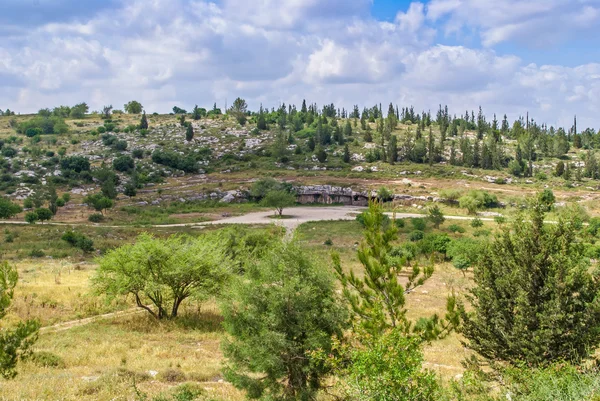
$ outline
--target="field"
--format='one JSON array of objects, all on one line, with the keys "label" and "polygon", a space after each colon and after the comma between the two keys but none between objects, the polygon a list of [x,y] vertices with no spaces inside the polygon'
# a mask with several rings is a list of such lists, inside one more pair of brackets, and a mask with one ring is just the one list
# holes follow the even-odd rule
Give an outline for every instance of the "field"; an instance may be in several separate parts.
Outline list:
[{"label": "field", "polygon": [[[55,360],[47,356],[41,362],[35,358],[20,365],[17,379],[2,382],[2,395],[7,399],[92,399],[96,400],[131,399],[136,393],[134,382],[138,390],[151,396],[174,393],[182,383],[192,383],[217,400],[242,400],[244,395],[222,380],[220,371],[224,362],[219,346],[223,333],[219,310],[214,300],[204,303],[189,302],[178,320],[158,323],[144,312],[137,312],[131,300],[122,300],[109,303],[92,292],[89,279],[94,273],[96,265],[84,257],[69,257],[61,259],[22,259],[15,263],[21,275],[9,321],[19,318],[39,318],[44,327],[35,346],[35,354],[56,356]],[[360,224],[354,221],[304,223],[296,231],[296,240],[316,257],[324,269],[331,269],[330,256],[332,251],[340,252],[344,267],[361,273],[361,267],[356,258],[356,248],[362,237]],[[469,272],[465,276],[447,262],[436,263],[436,271],[430,280],[409,297],[408,308],[411,319],[444,311],[446,297],[453,291],[461,295],[469,285]],[[461,362],[468,353],[461,345],[459,335],[454,335],[425,347],[426,366],[447,380],[462,372]],[[126,315],[105,317],[80,326],[71,321],[117,311],[127,311]],[[19,232],[16,243],[27,238],[30,227],[13,227],[14,232]],[[135,231],[122,229],[119,241],[132,241]],[[409,222],[400,232],[400,241],[406,241],[411,228]],[[460,236],[471,236],[473,230],[466,221],[459,223],[467,231]],[[86,234],[100,237],[104,234],[88,227]],[[443,225],[440,230],[454,236]],[[426,232],[438,232],[430,227]],[[491,230],[496,223],[488,223]],[[171,234],[162,230],[161,235]]]}]

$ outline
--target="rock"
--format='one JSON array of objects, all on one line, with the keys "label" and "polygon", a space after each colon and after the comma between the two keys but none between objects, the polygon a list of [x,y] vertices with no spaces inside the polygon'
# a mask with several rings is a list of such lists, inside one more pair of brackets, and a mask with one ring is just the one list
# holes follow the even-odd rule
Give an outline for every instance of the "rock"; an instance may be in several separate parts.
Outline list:
[{"label": "rock", "polygon": [[230,203],[234,201],[235,200],[235,196],[229,193],[228,192],[220,201],[220,202],[225,203]]},{"label": "rock", "polygon": [[364,171],[364,168],[361,166],[357,166],[351,169],[353,170],[351,171],[362,172]]},{"label": "rock", "polygon": [[149,370],[148,372],[147,370],[148,375],[149,375],[153,378],[157,376],[158,375],[158,371],[153,370]]}]

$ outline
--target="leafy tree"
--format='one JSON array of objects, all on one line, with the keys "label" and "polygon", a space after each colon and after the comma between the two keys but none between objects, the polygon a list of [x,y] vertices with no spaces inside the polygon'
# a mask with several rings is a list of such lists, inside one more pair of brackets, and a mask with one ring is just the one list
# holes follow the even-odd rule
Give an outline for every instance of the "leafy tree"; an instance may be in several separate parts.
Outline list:
[{"label": "leafy tree", "polygon": [[177,115],[178,114],[187,114],[187,111],[184,109],[177,107],[179,106],[174,106],[172,110],[173,110],[173,113]]},{"label": "leafy tree", "polygon": [[248,265],[244,276],[237,278],[228,290],[221,307],[224,319],[224,326],[228,336],[224,342],[223,349],[229,363],[225,370],[225,377],[236,387],[246,390],[248,399],[279,400],[291,401],[300,400],[313,400],[324,379],[331,370],[327,364],[319,362],[314,356],[317,351],[328,353],[332,348],[332,336],[341,337],[347,315],[343,307],[337,302],[334,283],[327,271],[313,262],[305,251],[292,242],[282,242]]},{"label": "leafy tree", "polygon": [[87,114],[89,110],[89,106],[84,102],[76,105],[71,108],[70,113],[70,117],[74,119],[81,119],[85,117],[85,114]]},{"label": "leafy tree", "polygon": [[104,211],[113,207],[113,200],[101,194],[88,195],[88,196],[84,198],[84,202],[96,210],[104,214]]},{"label": "leafy tree", "polygon": [[35,224],[35,222],[39,220],[37,213],[34,211],[30,211],[32,212],[27,212],[24,217],[26,222],[30,224]]},{"label": "leafy tree", "polygon": [[[28,320],[24,322],[19,322],[13,329],[3,328],[0,332],[0,376],[6,379],[14,378],[16,375],[16,366],[19,361],[25,359],[30,355],[32,345],[36,342],[40,323],[34,320]],[[14,295],[14,289],[18,280],[18,271],[5,261],[0,263],[0,319],[5,317],[10,306]]]},{"label": "leafy tree", "polygon": [[8,219],[21,212],[22,208],[18,205],[5,198],[0,196],[0,219]]},{"label": "leafy tree", "polygon": [[147,118],[145,111],[142,115],[140,123],[140,129],[148,129],[149,126]]},{"label": "leafy tree", "polygon": [[597,271],[591,271],[588,260],[583,256],[583,248],[576,242],[577,230],[571,219],[560,215],[557,224],[543,224],[547,206],[538,196],[532,203],[527,218],[520,216],[508,227],[504,227],[493,243],[484,249],[474,269],[475,286],[471,289],[469,298],[473,312],[462,312],[464,324],[462,331],[469,347],[485,358],[506,361],[512,364],[524,363],[535,366],[549,364],[556,361],[571,361],[575,363],[587,357],[598,345],[600,330],[600,284],[596,278]]},{"label": "leafy tree", "polygon": [[416,338],[420,341],[427,341],[445,336],[457,326],[458,318],[455,308],[455,300],[453,296],[448,299],[446,319],[440,319],[437,314],[427,318],[422,318],[416,325],[406,317],[406,295],[425,283],[433,273],[433,266],[428,266],[423,269],[414,264],[405,283],[399,278],[407,262],[391,256],[392,243],[397,237],[397,227],[392,224],[384,225],[384,214],[380,203],[371,202],[368,211],[364,213],[365,233],[358,251],[358,259],[364,267],[364,278],[357,277],[351,269],[349,274],[342,269],[339,253],[333,255],[334,268],[343,287],[343,293],[353,312],[358,325],[369,334],[377,336],[389,329],[398,330],[407,338]]},{"label": "leafy tree", "polygon": [[444,223],[445,219],[445,218],[439,206],[435,205],[428,209],[428,214],[427,218],[431,221],[435,228],[438,229],[440,225]]},{"label": "leafy tree", "polygon": [[261,201],[261,205],[267,207],[274,208],[280,217],[281,216],[284,208],[292,206],[296,203],[296,196],[284,190],[276,190],[274,191],[269,191]]},{"label": "leafy tree", "polygon": [[191,123],[189,123],[187,124],[186,133],[186,141],[191,141],[194,137],[194,131],[193,127]]},{"label": "leafy tree", "polygon": [[42,222],[51,220],[54,215],[50,209],[46,208],[37,208],[35,211],[39,220]]},{"label": "leafy tree", "polygon": [[129,182],[125,185],[124,190],[124,195],[131,197],[133,197],[137,195],[137,188],[134,182]]},{"label": "leafy tree", "polygon": [[125,245],[110,251],[101,259],[97,272],[92,281],[97,294],[105,294],[110,298],[132,295],[136,301],[137,306],[145,310],[157,319],[175,318],[182,302],[189,298],[203,299],[218,292],[228,275],[224,266],[227,264],[219,238],[215,236],[205,236],[194,238],[172,236],[166,239],[158,239],[146,233],[139,236],[134,244]]},{"label": "leafy tree", "polygon": [[142,113],[143,108],[142,104],[137,101],[133,100],[124,105],[124,109],[127,113],[132,114],[138,114]]}]

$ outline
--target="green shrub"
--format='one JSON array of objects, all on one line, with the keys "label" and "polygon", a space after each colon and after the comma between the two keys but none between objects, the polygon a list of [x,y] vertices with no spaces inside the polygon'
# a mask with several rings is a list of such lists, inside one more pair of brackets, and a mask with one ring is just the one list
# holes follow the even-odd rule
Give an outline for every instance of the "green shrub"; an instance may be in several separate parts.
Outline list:
[{"label": "green shrub", "polygon": [[324,242],[324,245],[328,246],[332,246],[333,244],[333,242],[331,238],[327,238]]},{"label": "green shrub", "polygon": [[482,227],[484,223],[483,222],[480,218],[473,218],[475,219],[471,220],[471,224],[470,222],[471,227],[476,228]]},{"label": "green shrub", "polygon": [[420,231],[424,231],[426,227],[426,220],[423,218],[411,218],[411,222],[414,229]]},{"label": "green shrub", "polygon": [[409,240],[413,242],[419,241],[420,240],[424,238],[424,232],[419,230],[413,230],[409,235]]},{"label": "green shrub", "polygon": [[474,237],[488,237],[490,234],[491,236],[491,231],[483,229],[479,230],[476,230],[473,234]]},{"label": "green shrub", "polygon": [[461,226],[456,224],[453,224],[448,227],[448,229],[453,233],[463,233],[466,231],[464,227]]},{"label": "green shrub", "polygon": [[[362,212],[356,216],[356,221],[360,223],[363,228],[365,225],[365,213],[367,212]],[[388,215],[383,215],[383,224],[386,228],[391,220]]]},{"label": "green shrub", "polygon": [[64,368],[65,364],[64,360],[59,356],[50,352],[44,351],[34,352],[30,360],[36,365],[41,367]]},{"label": "green shrub", "polygon": [[42,249],[34,248],[29,252],[28,256],[35,258],[41,258],[45,256],[45,254]]},{"label": "green shrub", "polygon": [[396,219],[394,220],[394,224],[395,224],[397,228],[401,229],[405,227],[405,220],[401,218],[400,219]]},{"label": "green shrub", "polygon": [[88,221],[95,223],[99,223],[103,221],[104,220],[104,216],[100,213],[93,213],[95,214],[91,214],[88,218]]},{"label": "green shrub", "polygon": [[87,253],[94,251],[94,244],[92,240],[84,235],[73,231],[68,231],[63,234],[64,235],[60,238],[65,241],[71,245],[78,248]]}]

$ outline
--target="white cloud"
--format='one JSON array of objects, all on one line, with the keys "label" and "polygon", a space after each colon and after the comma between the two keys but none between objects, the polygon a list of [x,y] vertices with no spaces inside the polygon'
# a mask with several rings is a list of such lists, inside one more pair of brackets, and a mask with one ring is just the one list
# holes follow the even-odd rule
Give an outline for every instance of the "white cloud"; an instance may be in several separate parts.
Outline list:
[{"label": "white cloud", "polygon": [[427,7],[427,15],[430,20],[435,21],[446,18],[445,27],[446,34],[458,33],[463,29],[475,29],[479,32],[482,42],[485,46],[491,46],[507,41],[515,41],[538,47],[546,47],[569,39],[575,35],[584,33],[595,34],[597,25],[600,21],[600,0],[504,0],[500,1],[492,0],[432,0]]},{"label": "white cloud", "polygon": [[[72,23],[52,23],[5,37],[0,46],[0,107],[31,113],[40,108],[87,101],[94,110],[111,103],[117,107],[132,99],[139,99],[149,111],[167,112],[176,104],[188,109],[197,103],[209,108],[215,101],[220,106],[238,96],[246,97],[251,107],[275,106],[280,102],[300,104],[303,98],[321,104],[334,102],[341,107],[362,106],[393,102],[422,109],[435,109],[439,103],[448,104],[452,113],[462,114],[481,105],[486,113],[508,114],[514,118],[529,111],[537,120],[555,124],[569,124],[573,114],[577,114],[581,125],[600,125],[595,120],[600,104],[600,68],[597,63],[577,67],[525,65],[515,56],[498,54],[491,49],[436,45],[435,21],[476,26],[490,44],[523,35],[523,23],[530,21],[533,31],[549,21],[564,2],[560,0],[495,3],[471,0],[434,0],[428,4],[414,3],[391,22],[376,21],[368,15],[369,0],[341,1],[264,0],[256,4],[239,0],[227,0],[221,5],[202,0],[128,0],[121,8]],[[596,0],[576,3],[573,9],[588,7],[589,14],[576,21],[582,25],[590,24],[595,18]]]}]

